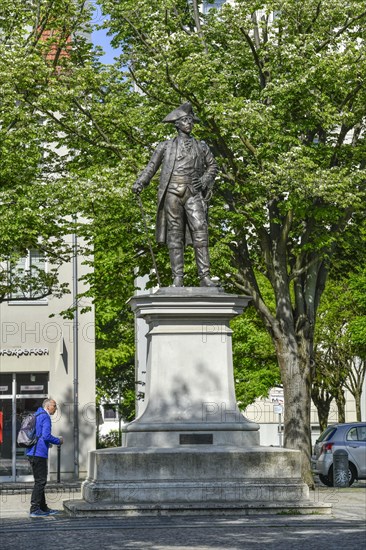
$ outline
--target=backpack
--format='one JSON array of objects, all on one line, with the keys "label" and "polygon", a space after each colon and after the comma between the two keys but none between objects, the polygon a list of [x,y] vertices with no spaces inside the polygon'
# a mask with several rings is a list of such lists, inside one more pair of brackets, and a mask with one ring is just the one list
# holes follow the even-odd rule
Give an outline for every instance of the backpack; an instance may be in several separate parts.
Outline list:
[{"label": "backpack", "polygon": [[[19,447],[24,447],[29,448],[35,445],[39,439],[36,435],[36,416],[40,416],[35,413],[31,413],[24,417],[22,421],[17,438],[17,443]],[[47,414],[45,413],[39,413],[42,414]]]}]

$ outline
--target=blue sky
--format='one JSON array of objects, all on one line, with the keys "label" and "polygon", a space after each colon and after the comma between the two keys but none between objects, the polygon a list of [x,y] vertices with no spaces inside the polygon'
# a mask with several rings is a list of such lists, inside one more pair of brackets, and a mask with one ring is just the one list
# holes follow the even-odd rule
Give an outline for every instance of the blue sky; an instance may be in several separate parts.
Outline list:
[{"label": "blue sky", "polygon": [[[97,45],[102,47],[105,53],[105,55],[101,57],[101,62],[105,64],[113,63],[113,58],[120,53],[120,50],[115,50],[111,47],[110,42],[111,37],[107,36],[107,29],[102,29],[100,30],[95,30],[92,34],[92,41],[94,45]],[[94,13],[92,18],[92,22],[95,26],[104,23],[102,22],[108,18],[103,16],[100,8],[94,0],[92,0],[92,4],[94,4]]]},{"label": "blue sky", "polygon": [[116,50],[111,47],[110,42],[110,37],[107,36],[107,31],[104,29],[92,32],[92,41],[94,45],[97,45],[102,47],[105,53],[100,59],[102,63],[107,64],[113,63],[113,58],[120,53],[120,50]]},{"label": "blue sky", "polygon": [[113,58],[118,52],[111,47],[110,42],[110,37],[107,36],[106,30],[102,29],[103,30],[94,31],[92,34],[92,41],[94,45],[101,46],[105,53],[100,59],[102,63],[106,64],[113,63]]}]

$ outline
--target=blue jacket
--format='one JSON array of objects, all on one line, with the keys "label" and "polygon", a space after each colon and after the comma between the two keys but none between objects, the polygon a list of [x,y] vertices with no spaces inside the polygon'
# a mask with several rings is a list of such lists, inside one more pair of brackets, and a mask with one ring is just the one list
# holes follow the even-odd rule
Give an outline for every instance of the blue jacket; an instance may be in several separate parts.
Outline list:
[{"label": "blue jacket", "polygon": [[49,414],[40,406],[36,412],[36,436],[39,438],[35,446],[33,446],[26,452],[27,456],[35,456],[39,457],[48,458],[48,451],[50,444],[58,445],[61,443],[59,438],[55,437],[51,434],[51,419]]}]

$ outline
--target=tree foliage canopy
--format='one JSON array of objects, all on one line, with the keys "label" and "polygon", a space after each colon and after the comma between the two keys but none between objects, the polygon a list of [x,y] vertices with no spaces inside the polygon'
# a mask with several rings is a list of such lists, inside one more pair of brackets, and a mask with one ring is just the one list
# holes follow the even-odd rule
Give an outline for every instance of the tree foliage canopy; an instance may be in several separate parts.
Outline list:
[{"label": "tree foliage canopy", "polygon": [[[76,210],[72,205],[70,190],[65,184],[69,156],[63,146],[60,126],[51,122],[62,117],[56,106],[57,90],[67,65],[75,66],[78,52],[85,51],[85,38],[74,39],[72,53],[70,47],[70,41],[76,30],[86,30],[89,15],[85,9],[85,2],[64,0],[0,0],[0,219],[1,223],[0,246],[0,260],[4,267],[0,274],[0,299],[8,299],[13,291],[23,290],[26,296],[27,284],[37,288],[39,295],[55,294],[67,291],[66,285],[58,281],[58,269],[62,263],[69,260],[73,252],[70,240],[65,240],[65,236],[74,230],[72,215]],[[39,271],[38,275],[28,272],[8,277],[18,260],[32,248],[41,250],[50,267],[46,273]]]},{"label": "tree foliage canopy", "polygon": [[[192,5],[185,2],[133,0],[116,3],[107,0],[100,2],[111,17],[108,25],[114,35],[113,43],[123,48],[120,65],[142,93],[137,110],[141,142],[154,144],[166,136],[166,129],[157,122],[172,108],[183,101],[190,100],[202,122],[195,130],[197,136],[206,140],[214,150],[221,169],[210,214],[213,267],[228,290],[238,289],[251,294],[253,302],[273,338],[285,388],[285,444],[303,449],[310,448],[309,413],[314,329],[317,309],[336,247],[345,246],[357,233],[360,219],[364,218],[365,180],[364,169],[365,147],[365,88],[362,76],[365,70],[365,11],[362,3],[333,1],[241,1],[225,4],[220,11],[211,10],[198,21]],[[258,273],[268,278],[275,298],[274,308],[266,298]],[[140,148],[141,168],[151,148]]]},{"label": "tree foliage canopy", "polygon": [[[81,33],[74,33],[76,23],[81,30],[88,15],[83,2],[36,0],[28,4],[47,11],[51,5],[58,8],[50,20],[54,29],[65,29],[69,32],[56,34],[59,44],[52,68],[39,40],[28,55],[29,45],[34,43],[41,20],[12,19],[12,5],[19,11],[20,1],[0,0],[10,23],[2,22],[0,67],[7,83],[2,89],[2,138],[11,140],[9,162],[0,174],[9,192],[17,185],[37,181],[41,143],[54,143],[57,149],[67,146],[68,156],[46,161],[62,177],[54,180],[56,223],[61,223],[63,210],[83,212],[89,223],[79,220],[78,229],[88,242],[95,242],[96,270],[89,278],[98,297],[107,289],[111,296],[102,307],[103,324],[117,314],[121,298],[131,293],[136,265],[141,275],[151,272],[151,264],[141,215],[129,189],[157,143],[173,134],[175,129],[159,123],[169,111],[188,99],[202,122],[193,132],[210,145],[221,168],[210,210],[210,230],[212,265],[226,290],[248,292],[275,345],[285,393],[285,445],[301,449],[308,457],[310,449],[309,411],[316,312],[335,250],[348,250],[349,240],[359,238],[360,220],[364,220],[365,182],[365,123],[366,93],[363,76],[366,72],[365,11],[362,1],[319,0],[238,0],[200,16],[195,8],[202,2],[177,0],[100,0],[114,44],[124,51],[113,66],[101,66]],[[155,201],[155,182],[142,194],[150,236],[153,241]],[[170,284],[169,267],[166,251],[156,250],[162,284]],[[9,166],[18,161],[23,183],[11,183]],[[32,129],[41,115],[47,120],[45,137]],[[12,25],[19,29],[14,35],[21,46],[9,46]],[[29,142],[29,158],[25,163],[19,149]],[[29,38],[21,39],[25,23],[33,28]],[[188,282],[195,284],[193,274],[188,265]]]},{"label": "tree foliage canopy", "polygon": [[334,397],[338,407],[339,422],[345,422],[345,389],[349,390],[355,400],[357,420],[361,421],[361,407],[360,402],[365,374],[366,366],[363,354],[364,346],[358,346],[358,333],[356,328],[362,321],[362,301],[352,287],[356,285],[362,285],[362,277],[356,271],[348,276],[344,275],[342,279],[330,279],[319,306],[315,335],[314,377],[313,381],[312,396],[318,410],[321,428],[326,428],[331,401]]}]

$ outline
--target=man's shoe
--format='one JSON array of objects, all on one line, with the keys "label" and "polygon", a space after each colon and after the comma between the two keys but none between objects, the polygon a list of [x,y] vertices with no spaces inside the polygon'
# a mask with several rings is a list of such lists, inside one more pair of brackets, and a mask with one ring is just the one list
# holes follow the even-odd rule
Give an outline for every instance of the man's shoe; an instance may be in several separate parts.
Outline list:
[{"label": "man's shoe", "polygon": [[47,510],[45,512],[49,515],[55,515],[61,513],[61,511],[59,510],[47,508]]},{"label": "man's shoe", "polygon": [[42,517],[46,517],[50,514],[49,513],[41,510],[42,509],[38,509],[34,511],[32,511],[30,512],[29,517],[33,518]]}]

